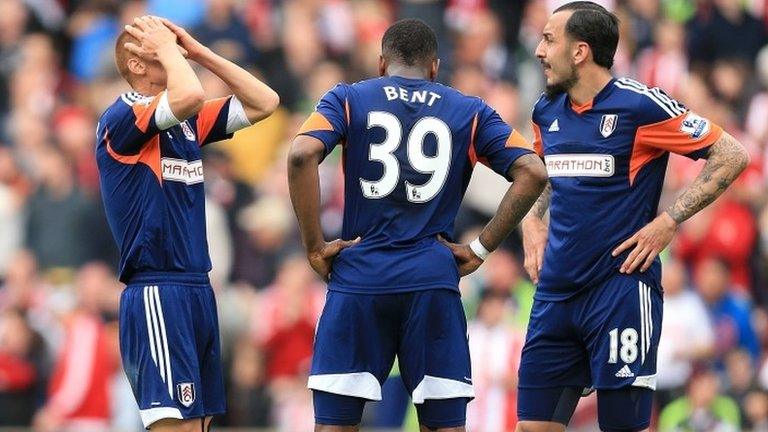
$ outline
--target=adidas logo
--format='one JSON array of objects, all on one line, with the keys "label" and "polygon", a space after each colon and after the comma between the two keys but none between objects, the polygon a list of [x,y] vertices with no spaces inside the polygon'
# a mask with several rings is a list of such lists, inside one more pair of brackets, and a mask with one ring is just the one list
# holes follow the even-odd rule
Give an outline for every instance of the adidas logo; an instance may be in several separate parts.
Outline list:
[{"label": "adidas logo", "polygon": [[614,375],[618,378],[629,378],[634,376],[634,373],[632,373],[628,366],[629,365],[625,365]]},{"label": "adidas logo", "polygon": [[548,132],[556,132],[560,130],[559,127],[558,119],[555,119],[549,127],[548,130]]}]

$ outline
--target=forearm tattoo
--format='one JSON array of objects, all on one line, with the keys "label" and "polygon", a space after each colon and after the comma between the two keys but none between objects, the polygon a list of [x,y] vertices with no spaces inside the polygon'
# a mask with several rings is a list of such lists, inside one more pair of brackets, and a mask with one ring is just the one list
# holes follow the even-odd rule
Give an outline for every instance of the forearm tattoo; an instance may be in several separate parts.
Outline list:
[{"label": "forearm tattoo", "polygon": [[709,150],[706,164],[693,182],[666,211],[678,224],[686,220],[714,201],[718,196],[722,194],[746,167],[749,161],[749,157],[742,145],[730,135],[724,132],[722,136],[713,144]]},{"label": "forearm tattoo", "polygon": [[543,219],[549,207],[551,198],[552,190],[551,184],[548,180],[544,189],[541,194],[533,205],[530,210],[527,214],[527,216],[534,216]]}]

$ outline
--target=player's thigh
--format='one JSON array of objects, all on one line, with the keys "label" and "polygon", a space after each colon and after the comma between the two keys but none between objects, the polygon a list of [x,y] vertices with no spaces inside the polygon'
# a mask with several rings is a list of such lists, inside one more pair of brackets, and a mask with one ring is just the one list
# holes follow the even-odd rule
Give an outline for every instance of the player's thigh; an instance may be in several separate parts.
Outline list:
[{"label": "player's thigh", "polygon": [[516,426],[516,432],[563,432],[566,430],[566,426],[562,424],[554,422],[532,421],[519,421]]},{"label": "player's thigh", "polygon": [[517,410],[519,419],[537,430],[549,423],[568,424],[583,390],[591,385],[589,367],[589,358],[580,336],[574,326],[574,311],[579,299],[568,302],[555,302],[536,300],[533,306],[521,359],[519,373]]},{"label": "player's thigh", "polygon": [[600,429],[607,432],[633,432],[644,431],[649,427],[653,403],[653,390],[646,388],[630,386],[618,389],[606,390],[597,390],[598,414]]},{"label": "player's thigh", "polygon": [[617,275],[597,290],[589,311],[589,318],[584,317],[586,341],[590,356],[593,386],[599,390],[618,389],[628,387],[634,387],[655,389],[657,349],[661,330],[663,300],[660,288],[641,281],[631,275]]},{"label": "player's thigh", "polygon": [[213,289],[198,289],[193,293],[196,297],[196,304],[194,324],[196,339],[196,344],[199,361],[199,372],[201,387],[200,396],[204,406],[204,412],[207,416],[211,416],[224,413],[226,409],[226,398],[221,353],[221,347],[217,309],[215,295]]},{"label": "player's thigh", "polygon": [[472,399],[468,398],[453,398],[449,399],[428,399],[421,403],[416,405],[417,414],[421,430],[426,431],[438,431],[442,432],[463,431],[465,430],[467,403]]},{"label": "player's thigh", "polygon": [[393,364],[396,352],[399,325],[398,295],[366,295],[329,291],[317,328],[308,387],[313,390],[313,394],[316,423],[343,426],[355,425],[360,421],[365,400],[381,400],[381,385],[387,377]]},{"label": "player's thigh", "polygon": [[398,353],[399,367],[403,381],[415,404],[420,404],[427,400],[461,398],[473,398],[470,358],[467,336],[467,324],[459,293],[453,290],[443,289],[435,289],[409,293],[404,309],[404,325],[401,331]]},{"label": "player's thigh", "polygon": [[612,431],[640,431],[649,426],[652,410],[653,390],[656,384],[656,358],[661,329],[663,298],[659,287],[650,282],[645,282],[632,275],[616,275],[596,291],[590,314],[594,319],[584,320],[587,324],[585,330],[590,336],[586,342],[590,352],[593,383],[598,392],[598,412],[602,429]]},{"label": "player's thigh", "polygon": [[162,419],[153,423],[149,428],[152,432],[207,432],[210,424],[210,418],[195,418],[193,419],[188,419],[184,420],[176,419]]}]

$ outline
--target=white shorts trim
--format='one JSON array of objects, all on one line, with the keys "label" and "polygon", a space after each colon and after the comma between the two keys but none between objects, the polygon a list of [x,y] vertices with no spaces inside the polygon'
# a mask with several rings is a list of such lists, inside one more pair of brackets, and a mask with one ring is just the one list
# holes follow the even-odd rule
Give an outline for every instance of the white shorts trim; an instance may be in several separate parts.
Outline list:
[{"label": "white shorts trim", "polygon": [[334,394],[364,398],[370,400],[378,401],[382,399],[380,384],[373,374],[366,372],[355,372],[357,373],[312,375],[308,377],[308,388],[314,390],[319,390]]},{"label": "white shorts trim", "polygon": [[654,375],[638,376],[630,386],[637,387],[641,387],[650,389],[656,391],[656,374],[652,374]]},{"label": "white shorts trim", "polygon": [[470,398],[475,398],[474,390],[472,385],[467,383],[455,380],[425,375],[423,379],[414,390],[412,396],[413,403],[418,404],[423,403],[427,399],[448,399],[465,397]]},{"label": "white shorts trim", "polygon": [[184,418],[179,409],[168,407],[160,407],[143,410],[140,410],[140,415],[145,428],[149,428],[154,423],[163,419],[178,419],[183,420]]}]

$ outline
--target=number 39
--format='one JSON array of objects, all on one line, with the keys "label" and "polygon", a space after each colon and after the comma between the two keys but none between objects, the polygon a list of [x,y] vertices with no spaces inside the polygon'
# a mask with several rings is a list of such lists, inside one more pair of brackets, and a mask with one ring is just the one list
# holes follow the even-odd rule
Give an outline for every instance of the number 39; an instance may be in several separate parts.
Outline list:
[{"label": "number 39", "polygon": [[[410,165],[418,172],[432,176],[427,182],[421,185],[415,185],[405,180],[406,196],[410,202],[423,203],[430,201],[440,192],[448,176],[451,159],[452,141],[450,129],[442,120],[434,117],[423,117],[412,127],[407,140],[407,154]],[[384,173],[380,179],[373,181],[359,178],[363,194],[368,199],[381,199],[392,193],[399,183],[400,175],[400,167],[397,159],[393,154],[401,144],[403,132],[401,124],[396,116],[387,112],[375,111],[368,114],[368,129],[375,127],[384,128],[386,135],[382,143],[371,143],[369,150],[369,160],[383,164]],[[428,134],[432,134],[436,137],[437,151],[435,156],[424,155],[423,143]]]}]

